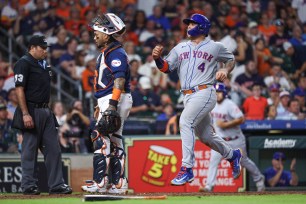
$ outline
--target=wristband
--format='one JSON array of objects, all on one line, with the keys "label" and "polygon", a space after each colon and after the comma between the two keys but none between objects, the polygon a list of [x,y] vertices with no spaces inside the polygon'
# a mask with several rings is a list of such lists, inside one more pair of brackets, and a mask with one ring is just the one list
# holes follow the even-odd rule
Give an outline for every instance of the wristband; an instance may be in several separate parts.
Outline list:
[{"label": "wristband", "polygon": [[25,113],[25,114],[22,115],[25,116],[29,115],[29,113]]},{"label": "wristband", "polygon": [[121,90],[117,88],[113,88],[112,95],[112,100],[118,101],[121,95],[122,90],[121,92]]},{"label": "wristband", "polygon": [[117,100],[109,99],[109,105],[110,105],[114,106],[117,110],[118,102]]}]

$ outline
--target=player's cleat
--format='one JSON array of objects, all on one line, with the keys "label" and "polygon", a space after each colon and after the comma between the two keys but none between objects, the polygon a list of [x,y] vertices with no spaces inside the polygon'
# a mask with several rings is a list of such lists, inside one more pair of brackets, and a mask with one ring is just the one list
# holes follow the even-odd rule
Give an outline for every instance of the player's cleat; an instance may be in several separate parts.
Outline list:
[{"label": "player's cleat", "polygon": [[192,168],[181,167],[181,168],[178,174],[171,182],[172,185],[178,185],[176,186],[183,185],[188,182],[190,183],[194,180],[194,176],[193,173]]},{"label": "player's cleat", "polygon": [[128,182],[127,178],[123,178],[122,180],[122,184],[121,188],[117,188],[116,185],[112,184],[110,188],[108,189],[107,193],[112,194],[127,194],[128,192]]},{"label": "player's cleat", "polygon": [[55,188],[49,190],[49,194],[71,194],[72,192],[72,188],[66,184],[63,184]]},{"label": "player's cleat", "polygon": [[240,164],[242,156],[242,151],[240,148],[235,150],[234,151],[233,157],[234,157],[232,161],[230,161],[231,166],[232,168],[232,174],[234,179],[236,179],[240,176],[241,172],[241,164]]},{"label": "player's cleat", "polygon": [[201,187],[199,188],[199,192],[212,192],[213,191],[213,187],[208,185],[204,186],[206,187]]},{"label": "player's cleat", "polygon": [[86,185],[81,186],[82,190],[86,192],[93,193],[106,193],[107,189],[106,190],[106,185],[102,186],[100,186],[95,182],[91,180],[87,180],[86,183]]},{"label": "player's cleat", "polygon": [[262,174],[262,178],[258,181],[256,183],[257,190],[258,192],[262,192],[265,191],[265,178]]},{"label": "player's cleat", "polygon": [[23,192],[24,195],[40,195],[40,191],[39,191],[37,186],[33,186],[29,188],[28,188],[25,190]]}]

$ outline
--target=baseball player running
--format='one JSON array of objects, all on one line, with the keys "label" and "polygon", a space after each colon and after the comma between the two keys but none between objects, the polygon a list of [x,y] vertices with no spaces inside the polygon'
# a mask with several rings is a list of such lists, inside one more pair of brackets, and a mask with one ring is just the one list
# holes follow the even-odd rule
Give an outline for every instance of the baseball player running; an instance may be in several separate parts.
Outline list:
[{"label": "baseball player running", "polygon": [[[188,182],[192,182],[194,178],[192,169],[194,165],[195,161],[194,149],[195,145],[195,137],[198,136],[202,142],[206,144],[219,153],[231,163],[233,176],[235,178],[239,177],[241,170],[240,161],[242,157],[242,151],[239,149],[233,150],[222,138],[215,134],[214,129],[211,124],[210,112],[214,107],[216,103],[216,93],[213,86],[215,80],[222,81],[226,79],[228,74],[233,70],[235,62],[233,54],[226,49],[223,44],[207,39],[211,25],[208,19],[204,16],[200,14],[193,14],[190,19],[184,19],[183,22],[188,25],[187,29],[187,33],[190,40],[186,42],[182,42],[175,46],[163,60],[161,56],[163,48],[160,44],[154,48],[152,52],[153,57],[159,70],[165,73],[168,73],[176,70],[179,76],[182,94],[184,94],[184,109],[180,118],[180,128],[182,144],[182,155],[183,155],[181,168],[177,176],[171,182],[172,185],[183,185]],[[220,69],[217,66],[219,62],[224,63],[224,68]]]},{"label": "baseball player running", "polygon": [[[93,181],[87,181],[87,185],[82,186],[83,190],[88,192],[113,193],[119,194],[127,192],[127,179],[123,176],[124,171],[125,155],[122,139],[122,133],[124,120],[128,117],[132,104],[132,98],[130,92],[130,72],[128,62],[127,55],[123,48],[121,43],[117,40],[125,31],[125,25],[119,17],[111,13],[107,13],[97,17],[93,20],[92,27],[94,31],[94,39],[101,52],[97,59],[95,79],[95,96],[98,101],[98,108],[95,113],[95,117],[98,121],[96,127],[91,136],[94,145],[93,168]],[[112,118],[119,114],[121,118],[121,123],[118,130],[112,134],[106,134],[102,133],[109,131],[102,128],[108,128],[103,126],[99,129],[99,120],[104,117],[106,112],[108,113],[107,117]]]},{"label": "baseball player running", "polygon": [[[264,177],[259,170],[252,160],[247,157],[246,148],[245,138],[240,128],[240,124],[244,123],[244,118],[243,114],[236,104],[231,100],[227,96],[226,86],[222,83],[216,83],[215,87],[217,94],[217,103],[213,110],[212,109],[211,115],[216,133],[220,136],[233,148],[241,148],[244,153],[244,156],[241,160],[241,165],[245,167],[250,173],[257,187],[257,191],[265,191]],[[214,150],[211,150],[210,164],[208,170],[207,181],[205,187],[200,187],[199,191],[212,191],[215,184],[216,177],[217,173],[217,169],[222,157],[219,153]]]}]

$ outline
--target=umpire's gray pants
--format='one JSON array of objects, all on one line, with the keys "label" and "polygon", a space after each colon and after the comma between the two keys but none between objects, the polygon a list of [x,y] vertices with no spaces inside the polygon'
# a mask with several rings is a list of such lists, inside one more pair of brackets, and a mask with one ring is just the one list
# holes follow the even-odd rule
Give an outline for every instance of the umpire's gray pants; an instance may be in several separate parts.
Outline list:
[{"label": "umpire's gray pants", "polygon": [[44,159],[47,171],[49,189],[51,189],[64,184],[62,170],[61,155],[61,151],[59,143],[58,134],[53,116],[53,114],[49,108],[34,108],[34,129],[28,130],[23,131],[23,137],[21,157],[22,175],[21,187],[24,190],[33,186],[37,186],[37,163],[38,147],[44,155]]}]

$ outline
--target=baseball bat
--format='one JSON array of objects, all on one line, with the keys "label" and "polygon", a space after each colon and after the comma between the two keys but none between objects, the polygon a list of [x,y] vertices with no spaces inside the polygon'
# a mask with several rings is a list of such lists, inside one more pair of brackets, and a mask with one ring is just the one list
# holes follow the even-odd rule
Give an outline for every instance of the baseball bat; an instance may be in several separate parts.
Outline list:
[{"label": "baseball bat", "polygon": [[146,196],[129,196],[111,195],[84,195],[83,200],[84,201],[100,201],[117,200],[122,200],[126,199],[133,200],[163,200],[167,198],[167,196],[166,195],[156,196],[152,195]]}]

